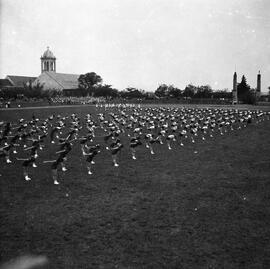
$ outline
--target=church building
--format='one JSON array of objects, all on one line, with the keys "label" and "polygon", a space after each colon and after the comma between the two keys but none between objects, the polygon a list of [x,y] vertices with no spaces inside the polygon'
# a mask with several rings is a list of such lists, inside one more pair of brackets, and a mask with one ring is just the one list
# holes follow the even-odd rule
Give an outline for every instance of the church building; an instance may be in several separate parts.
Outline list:
[{"label": "church building", "polygon": [[40,59],[41,59],[41,73],[36,79],[33,84],[34,85],[38,85],[36,84],[42,85],[44,90],[55,90],[59,91],[70,92],[75,90],[78,89],[78,79],[80,75],[76,74],[57,73],[56,70],[56,58],[52,52],[50,50],[48,46],[47,49],[43,54]]},{"label": "church building", "polygon": [[8,75],[4,78],[6,79],[0,79],[0,89],[5,88],[19,88],[23,89],[25,86],[29,86],[33,84],[37,77],[22,76],[12,75]]},{"label": "church building", "polygon": [[78,79],[80,75],[76,74],[56,73],[56,58],[48,46],[47,49],[43,54],[40,59],[41,59],[41,74],[37,77],[23,76],[11,75],[7,75],[4,79],[0,79],[0,89],[16,88],[20,88],[22,89],[26,86],[35,86],[39,85],[43,86],[43,90],[53,90],[62,91],[64,95],[71,95],[75,94],[75,95],[79,92],[78,87]]}]

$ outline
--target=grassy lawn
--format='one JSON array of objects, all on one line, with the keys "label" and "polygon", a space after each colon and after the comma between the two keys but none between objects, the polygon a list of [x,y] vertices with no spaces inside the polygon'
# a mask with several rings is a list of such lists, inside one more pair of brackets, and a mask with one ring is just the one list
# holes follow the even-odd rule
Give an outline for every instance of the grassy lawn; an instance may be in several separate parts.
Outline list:
[{"label": "grassy lawn", "polygon": [[[243,129],[231,131],[223,136],[217,135],[204,141],[199,140],[194,144],[186,142],[183,148],[174,142],[171,152],[163,145],[155,145],[155,155],[151,155],[145,147],[139,147],[136,160],[132,160],[128,147],[128,138],[121,136],[125,148],[121,151],[118,169],[112,166],[109,151],[103,150],[96,158],[92,176],[87,174],[86,163],[81,154],[79,145],[75,144],[67,163],[68,172],[60,173],[60,186],[53,185],[50,173],[50,166],[41,162],[53,158],[53,153],[57,147],[46,142],[47,149],[41,152],[37,160],[38,168],[31,168],[31,181],[27,182],[23,179],[21,163],[16,161],[8,165],[1,158],[0,169],[0,209],[1,221],[0,232],[1,260],[5,261],[22,254],[45,254],[50,262],[48,268],[212,268],[270,268],[270,120],[257,123],[254,122]],[[96,108],[88,106],[69,108],[55,108],[32,110],[10,110],[0,111],[0,119],[15,122],[19,118],[30,119],[33,113],[40,118],[44,118],[53,113],[64,115],[75,113],[82,118],[88,113],[96,113]],[[97,135],[96,142],[103,143],[101,130]],[[17,157],[26,157],[21,148]]]}]

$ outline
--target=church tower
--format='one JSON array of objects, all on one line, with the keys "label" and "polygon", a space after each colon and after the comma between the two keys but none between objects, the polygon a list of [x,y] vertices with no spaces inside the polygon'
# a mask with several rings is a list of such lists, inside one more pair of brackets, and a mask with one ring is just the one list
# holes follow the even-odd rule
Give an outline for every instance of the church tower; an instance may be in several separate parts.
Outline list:
[{"label": "church tower", "polygon": [[49,72],[56,72],[56,58],[50,50],[48,46],[47,49],[43,54],[41,57],[41,73],[46,71]]},{"label": "church tower", "polygon": [[237,76],[236,71],[233,76],[233,89],[232,93],[233,97],[233,104],[237,104],[238,103],[237,90]]}]

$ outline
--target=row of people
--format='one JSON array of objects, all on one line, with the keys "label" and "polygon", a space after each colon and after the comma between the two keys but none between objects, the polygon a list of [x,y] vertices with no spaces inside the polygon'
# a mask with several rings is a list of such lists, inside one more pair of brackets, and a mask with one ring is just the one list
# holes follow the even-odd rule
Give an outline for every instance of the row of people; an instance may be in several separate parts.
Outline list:
[{"label": "row of people", "polygon": [[[7,164],[11,163],[10,154],[17,154],[19,148],[21,153],[25,153],[29,152],[28,157],[15,159],[22,162],[24,178],[28,181],[30,180],[29,171],[29,167],[36,167],[36,160],[39,156],[39,151],[46,149],[51,150],[50,144],[57,146],[57,149],[54,148],[56,158],[52,160],[43,160],[42,163],[50,163],[51,167],[54,184],[59,184],[58,177],[58,169],[60,168],[65,173],[67,169],[65,165],[72,150],[74,143],[79,143],[81,147],[81,157],[85,159],[88,172],[91,176],[95,156],[103,150],[110,151],[112,158],[112,162],[115,167],[119,166],[117,158],[124,144],[121,140],[125,141],[129,139],[129,147],[132,159],[136,160],[136,148],[143,145],[150,150],[150,154],[155,154],[154,149],[154,144],[166,144],[169,151],[172,150],[172,144],[176,142],[183,147],[186,140],[192,143],[199,139],[203,142],[207,137],[211,138],[216,134],[223,135],[228,132],[245,127],[253,121],[256,123],[269,118],[270,114],[262,111],[240,111],[236,110],[173,108],[163,107],[143,108],[138,106],[126,105],[120,106],[113,106],[108,110],[104,110],[104,106],[97,106],[97,114],[87,114],[84,119],[81,119],[75,114],[63,116],[59,115],[52,115],[44,119],[39,119],[34,116],[28,121],[21,119],[16,123],[4,122],[0,123],[1,132],[0,141],[0,156],[4,157]],[[102,138],[102,146],[97,140],[98,136]]]}]

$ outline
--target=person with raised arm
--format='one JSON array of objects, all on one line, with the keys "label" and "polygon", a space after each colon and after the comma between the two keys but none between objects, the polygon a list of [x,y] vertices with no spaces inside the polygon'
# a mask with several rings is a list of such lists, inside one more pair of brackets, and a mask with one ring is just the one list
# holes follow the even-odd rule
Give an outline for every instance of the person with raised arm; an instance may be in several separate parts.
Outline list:
[{"label": "person with raised arm", "polygon": [[97,145],[89,147],[86,145],[82,148],[83,154],[86,158],[88,174],[91,175],[92,173],[92,169],[91,171],[92,165],[96,164],[95,163],[93,159],[98,153],[100,153],[100,146],[98,143]]},{"label": "person with raised arm", "polygon": [[142,145],[142,141],[141,143],[139,135],[138,137],[137,137],[135,136],[131,138],[130,141],[130,148],[132,156],[132,159],[135,160],[136,160],[136,148],[140,145]]},{"label": "person with raised arm", "polygon": [[60,163],[62,165],[62,169],[63,169],[63,165],[62,164],[64,160],[63,156],[62,155],[61,153],[60,156],[56,159],[55,160],[51,160],[43,161],[43,163],[51,163],[51,172],[53,181],[55,185],[59,185],[60,184],[58,180],[58,167]]},{"label": "person with raised arm", "polygon": [[23,174],[24,178],[26,181],[30,181],[32,179],[29,176],[28,169],[30,166],[35,167],[37,167],[35,163],[36,158],[33,156],[28,157],[30,158],[15,158],[19,161],[23,161],[22,165],[23,169]]},{"label": "person with raised arm", "polygon": [[111,143],[110,148],[111,153],[112,157],[113,164],[116,168],[117,167],[120,165],[117,162],[117,156],[118,156],[120,151],[123,147],[123,143],[122,145],[121,142],[119,138],[118,138],[113,142]]}]

